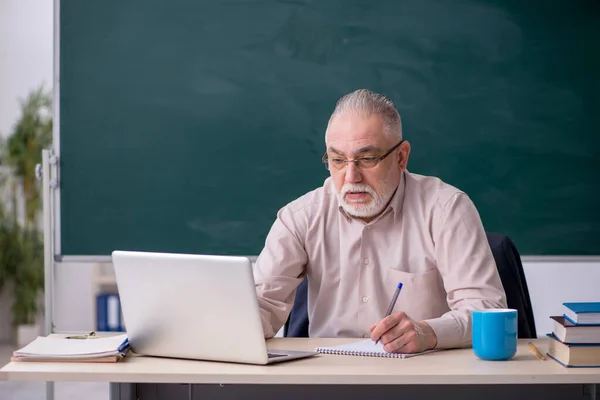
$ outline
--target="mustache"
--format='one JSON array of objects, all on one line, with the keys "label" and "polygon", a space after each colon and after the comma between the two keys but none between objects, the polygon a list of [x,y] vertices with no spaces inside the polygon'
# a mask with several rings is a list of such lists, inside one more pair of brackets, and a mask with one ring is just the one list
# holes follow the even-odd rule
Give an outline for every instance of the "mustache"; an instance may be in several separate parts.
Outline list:
[{"label": "mustache", "polygon": [[369,186],[361,184],[347,184],[342,187],[341,194],[343,196],[350,192],[365,192],[371,195],[371,196],[375,196],[376,193],[375,193],[374,189]]}]

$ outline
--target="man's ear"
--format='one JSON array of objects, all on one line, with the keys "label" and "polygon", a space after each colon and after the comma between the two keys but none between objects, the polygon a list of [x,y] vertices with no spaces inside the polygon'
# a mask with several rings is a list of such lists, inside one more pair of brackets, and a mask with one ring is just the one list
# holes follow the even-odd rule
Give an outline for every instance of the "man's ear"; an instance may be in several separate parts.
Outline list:
[{"label": "man's ear", "polygon": [[411,148],[409,141],[405,141],[399,146],[398,150],[399,154],[398,158],[399,168],[402,172],[403,171],[407,168],[408,160]]}]

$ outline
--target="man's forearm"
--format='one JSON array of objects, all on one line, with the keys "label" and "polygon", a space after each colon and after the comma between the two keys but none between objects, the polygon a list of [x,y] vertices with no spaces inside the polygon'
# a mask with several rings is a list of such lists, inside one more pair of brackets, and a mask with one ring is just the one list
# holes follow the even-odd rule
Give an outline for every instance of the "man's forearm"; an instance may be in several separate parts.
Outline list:
[{"label": "man's forearm", "polygon": [[[270,320],[271,313],[268,309],[261,307],[260,308],[260,313],[261,321],[264,333],[264,335],[266,339],[274,337],[276,333]],[[259,301],[259,303],[263,303],[260,300]]]},{"label": "man's forearm", "polygon": [[457,310],[448,312],[441,317],[422,321],[428,325],[432,330],[436,338],[436,343],[433,348],[441,349],[467,347],[471,345],[472,340],[471,335],[471,312],[468,310]]},{"label": "man's forearm", "polygon": [[292,301],[285,301],[281,299],[287,296],[277,296],[278,291],[269,290],[265,292],[260,284],[257,287],[258,301],[261,319],[265,338],[270,338],[274,336],[285,323],[287,317],[292,306]]}]

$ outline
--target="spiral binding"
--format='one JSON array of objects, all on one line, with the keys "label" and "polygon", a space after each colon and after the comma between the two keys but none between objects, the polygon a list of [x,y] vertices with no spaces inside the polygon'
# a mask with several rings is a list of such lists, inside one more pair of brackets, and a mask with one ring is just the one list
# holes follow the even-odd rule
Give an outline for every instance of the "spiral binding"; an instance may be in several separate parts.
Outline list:
[{"label": "spiral binding", "polygon": [[343,355],[364,356],[374,357],[397,358],[404,358],[405,354],[392,353],[370,352],[350,350],[343,350],[328,348],[321,348],[323,347],[315,349],[320,353],[327,354]]}]

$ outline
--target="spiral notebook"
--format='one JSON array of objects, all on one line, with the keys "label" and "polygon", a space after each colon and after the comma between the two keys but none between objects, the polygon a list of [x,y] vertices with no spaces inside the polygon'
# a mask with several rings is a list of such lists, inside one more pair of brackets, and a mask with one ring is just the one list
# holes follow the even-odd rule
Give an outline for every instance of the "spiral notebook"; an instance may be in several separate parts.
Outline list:
[{"label": "spiral notebook", "polygon": [[323,354],[349,355],[360,356],[395,358],[405,358],[425,353],[406,354],[394,353],[390,353],[385,351],[381,342],[377,344],[373,341],[369,339],[342,345],[326,347],[317,347],[316,351]]}]

